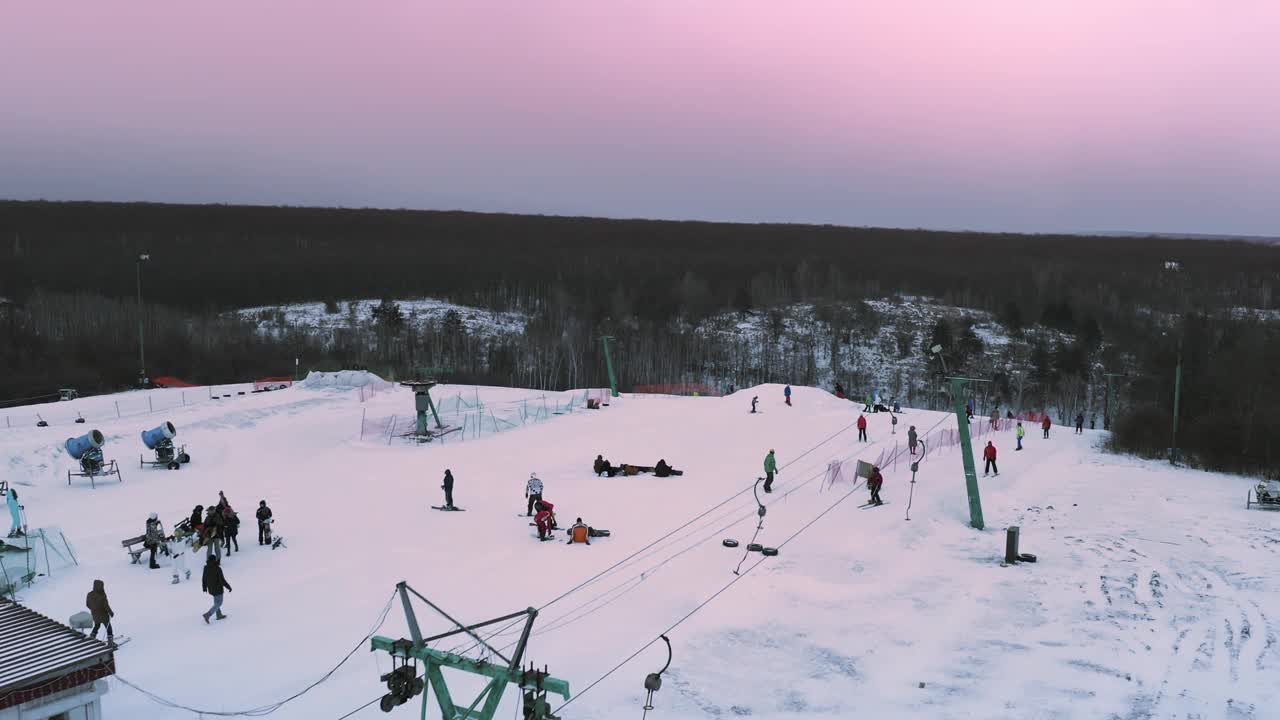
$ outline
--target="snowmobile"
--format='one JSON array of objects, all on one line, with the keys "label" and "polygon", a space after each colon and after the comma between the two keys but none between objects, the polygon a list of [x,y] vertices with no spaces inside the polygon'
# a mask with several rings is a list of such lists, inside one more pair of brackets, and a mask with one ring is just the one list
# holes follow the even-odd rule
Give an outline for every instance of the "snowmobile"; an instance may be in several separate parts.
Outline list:
[{"label": "snowmobile", "polygon": [[1260,507],[1280,509],[1280,480],[1263,480],[1250,490],[1246,502],[1246,509],[1256,505]]}]

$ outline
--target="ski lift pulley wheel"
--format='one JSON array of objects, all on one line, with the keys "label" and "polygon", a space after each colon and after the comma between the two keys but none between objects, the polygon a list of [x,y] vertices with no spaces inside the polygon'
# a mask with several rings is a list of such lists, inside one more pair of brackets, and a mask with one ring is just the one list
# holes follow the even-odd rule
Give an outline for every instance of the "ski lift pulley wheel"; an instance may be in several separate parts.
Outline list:
[{"label": "ski lift pulley wheel", "polygon": [[760,551],[762,555],[768,557],[772,557],[778,555],[778,551],[776,548],[768,547],[762,547]]},{"label": "ski lift pulley wheel", "polygon": [[739,542],[734,539],[727,538],[722,541],[722,546],[729,548],[734,548],[739,546]]},{"label": "ski lift pulley wheel", "polygon": [[760,543],[751,543],[747,546],[748,552],[758,552],[762,551],[763,547]]}]

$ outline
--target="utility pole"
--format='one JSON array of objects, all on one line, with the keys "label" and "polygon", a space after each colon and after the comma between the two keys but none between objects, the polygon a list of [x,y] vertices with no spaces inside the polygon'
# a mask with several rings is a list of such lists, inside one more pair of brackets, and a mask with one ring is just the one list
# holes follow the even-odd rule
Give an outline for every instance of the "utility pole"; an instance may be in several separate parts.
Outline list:
[{"label": "utility pole", "polygon": [[1106,394],[1104,398],[1104,430],[1109,430],[1111,422],[1111,410],[1113,390],[1112,382],[1114,378],[1123,376],[1118,373],[1104,373],[1106,380]]},{"label": "utility pole", "polygon": [[140,251],[137,257],[136,269],[137,291],[137,301],[139,332],[140,362],[139,385],[144,387],[148,384],[147,380],[145,356],[144,319],[141,279],[141,268],[143,263],[151,259],[148,251]]},{"label": "utility pole", "polygon": [[615,398],[619,397],[614,369],[610,354],[609,343],[614,337],[605,335],[601,337],[610,384],[611,393],[611,397]]},{"label": "utility pole", "polygon": [[1175,373],[1174,403],[1173,407],[1172,432],[1170,455],[1169,460],[1171,464],[1176,464],[1178,455],[1177,435],[1178,431],[1180,404],[1180,391],[1182,371],[1182,335],[1180,334],[1178,343],[1177,362]]}]

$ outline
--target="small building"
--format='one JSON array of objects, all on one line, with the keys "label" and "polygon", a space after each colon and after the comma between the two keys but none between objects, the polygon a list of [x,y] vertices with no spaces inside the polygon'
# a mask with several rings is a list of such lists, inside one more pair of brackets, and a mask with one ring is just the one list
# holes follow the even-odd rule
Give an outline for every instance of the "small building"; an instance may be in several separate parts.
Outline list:
[{"label": "small building", "polygon": [[91,639],[67,626],[11,601],[0,599],[0,720],[103,720],[100,697],[107,692],[106,677],[115,673],[113,649],[103,642]]}]

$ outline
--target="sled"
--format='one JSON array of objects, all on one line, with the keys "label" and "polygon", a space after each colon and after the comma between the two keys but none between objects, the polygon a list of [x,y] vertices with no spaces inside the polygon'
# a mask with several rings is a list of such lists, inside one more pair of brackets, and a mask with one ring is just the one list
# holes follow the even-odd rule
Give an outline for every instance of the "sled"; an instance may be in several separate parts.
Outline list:
[{"label": "sled", "polygon": [[1254,506],[1269,509],[1280,509],[1280,481],[1274,480],[1260,482],[1248,491],[1246,502],[1246,509],[1250,509]]}]

